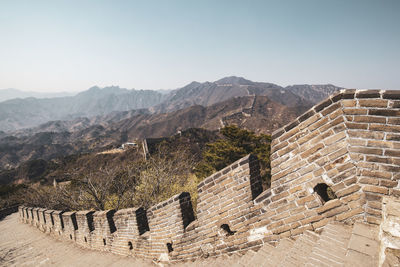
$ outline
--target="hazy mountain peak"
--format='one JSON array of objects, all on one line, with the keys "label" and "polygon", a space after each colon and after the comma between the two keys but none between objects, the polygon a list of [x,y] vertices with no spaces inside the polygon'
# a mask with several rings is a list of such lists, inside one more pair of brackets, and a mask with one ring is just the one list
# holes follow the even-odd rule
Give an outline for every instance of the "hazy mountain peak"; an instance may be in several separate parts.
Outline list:
[{"label": "hazy mountain peak", "polygon": [[71,96],[76,94],[77,93],[65,92],[53,92],[55,93],[48,92],[44,92],[24,91],[21,90],[10,88],[6,89],[0,89],[0,102],[18,98],[22,99],[31,97],[38,98],[51,98],[58,97]]},{"label": "hazy mountain peak", "polygon": [[220,85],[221,84],[230,84],[245,85],[249,85],[253,84],[253,82],[249,80],[245,79],[242,77],[232,76],[228,76],[230,77],[225,77],[221,79],[216,81],[215,83]]}]

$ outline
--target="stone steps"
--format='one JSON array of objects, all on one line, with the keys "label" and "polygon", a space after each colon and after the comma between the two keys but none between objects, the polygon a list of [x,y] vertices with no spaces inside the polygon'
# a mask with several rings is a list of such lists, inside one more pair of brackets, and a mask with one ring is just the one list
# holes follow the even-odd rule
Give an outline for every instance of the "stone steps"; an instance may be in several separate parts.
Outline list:
[{"label": "stone steps", "polygon": [[273,266],[279,266],[282,260],[294,245],[295,241],[291,239],[282,239],[276,247],[271,252],[267,257],[265,262],[261,265],[259,266],[266,266],[264,267]]},{"label": "stone steps", "polygon": [[326,267],[337,266],[361,267],[378,266],[379,255],[378,228],[373,226],[361,223],[355,223],[353,227],[335,222],[333,222],[323,227],[321,235],[311,231],[306,231],[295,240],[291,239],[281,239],[276,247],[269,244],[264,244],[257,252],[250,250],[240,257],[238,254],[230,256],[200,260],[182,265],[183,266],[209,267],[214,266],[245,267],[259,266],[272,267],[277,266],[281,267],[320,266]]},{"label": "stone steps", "polygon": [[256,255],[255,255],[249,260],[248,265],[249,266],[262,266],[271,253],[275,248],[274,246],[268,244],[264,244],[262,248],[258,251]]},{"label": "stone steps", "polygon": [[352,234],[349,242],[348,249],[346,257],[346,266],[350,266],[352,267],[359,266],[363,266],[367,267],[372,266],[378,266],[379,258],[379,252],[380,246],[378,234],[379,234],[379,230],[377,226],[368,225],[366,224],[358,222],[354,224]]},{"label": "stone steps", "polygon": [[283,267],[288,266],[305,266],[308,256],[311,252],[314,246],[321,236],[315,233],[310,231],[306,231],[305,233],[298,238],[292,247],[288,252],[282,262],[278,265]]},{"label": "stone steps", "polygon": [[231,266],[235,267],[239,267],[248,266],[248,262],[258,253],[252,250],[248,250],[245,255],[236,263]]},{"label": "stone steps", "polygon": [[313,248],[311,253],[306,261],[306,266],[344,266],[345,260],[348,244],[351,234],[351,227],[346,226],[342,224],[332,223],[327,225],[323,228],[323,232],[321,233],[320,238]]}]

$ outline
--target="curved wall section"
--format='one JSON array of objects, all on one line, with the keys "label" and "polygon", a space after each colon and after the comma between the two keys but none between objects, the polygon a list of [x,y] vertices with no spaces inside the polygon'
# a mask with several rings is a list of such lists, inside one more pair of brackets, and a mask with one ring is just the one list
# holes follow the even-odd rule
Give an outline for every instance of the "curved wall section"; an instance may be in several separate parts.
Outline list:
[{"label": "curved wall section", "polygon": [[258,162],[255,156],[249,155],[207,178],[198,185],[197,217],[194,216],[189,193],[181,193],[146,210],[140,207],[114,211],[88,211],[70,212],[47,210],[28,207],[19,207],[20,221],[33,225],[55,237],[72,241],[84,247],[126,255],[169,261],[192,260],[201,257],[214,257],[224,254],[241,253],[260,247],[265,243],[273,244],[281,238],[297,236],[307,230],[318,230],[332,220],[350,222],[361,221],[373,224],[380,224],[382,220],[382,199],[387,196],[400,197],[400,92],[375,90],[343,90],[317,105],[291,123],[274,133],[271,151],[272,186],[262,193]]}]

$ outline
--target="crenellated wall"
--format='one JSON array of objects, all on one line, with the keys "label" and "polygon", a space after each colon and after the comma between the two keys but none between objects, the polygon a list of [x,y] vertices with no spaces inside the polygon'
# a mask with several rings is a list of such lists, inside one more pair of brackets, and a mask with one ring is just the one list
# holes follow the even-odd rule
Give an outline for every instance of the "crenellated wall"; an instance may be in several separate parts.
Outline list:
[{"label": "crenellated wall", "polygon": [[[400,198],[400,91],[358,90],[344,90],[315,106],[291,123],[274,133],[271,148],[271,159],[272,181],[271,188],[263,192],[257,158],[251,155],[245,157],[207,178],[198,185],[197,217],[194,216],[189,193],[181,193],[146,210],[142,208],[133,208],[120,210],[67,212],[19,207],[21,220],[57,237],[75,242],[80,246],[125,255],[169,261],[191,260],[200,257],[212,257],[228,253],[243,253],[247,250],[257,248],[266,243],[273,243],[284,237],[294,237],[308,230],[318,230],[332,220],[350,223],[361,221],[373,224],[382,224],[382,201],[384,197]],[[335,195],[336,199],[326,199],[328,195]]]}]

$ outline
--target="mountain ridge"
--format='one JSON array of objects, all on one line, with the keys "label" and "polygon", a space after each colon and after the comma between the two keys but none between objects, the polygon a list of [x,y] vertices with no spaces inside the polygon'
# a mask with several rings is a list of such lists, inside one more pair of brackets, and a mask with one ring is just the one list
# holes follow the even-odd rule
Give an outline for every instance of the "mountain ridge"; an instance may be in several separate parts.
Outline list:
[{"label": "mountain ridge", "polygon": [[97,117],[92,121],[87,118],[76,119],[75,123],[59,121],[48,122],[36,129],[24,130],[13,136],[6,136],[0,137],[0,165],[4,168],[13,168],[25,161],[36,159],[43,159],[48,160],[63,156],[79,153],[96,152],[112,147],[118,147],[124,142],[137,139],[167,137],[175,134],[179,131],[191,128],[202,128],[214,131],[224,126],[232,124],[260,133],[270,133],[292,120],[306,110],[309,106],[293,108],[277,103],[265,96],[245,96],[241,97],[235,97],[207,107],[196,105],[168,113],[150,113],[145,110],[136,111],[118,112],[111,115]]},{"label": "mountain ridge", "polygon": [[233,97],[238,97],[252,95],[264,95],[279,103],[294,107],[315,104],[335,91],[342,88],[331,85],[301,85],[301,89],[295,85],[288,87],[282,87],[272,83],[254,82],[241,77],[229,76],[213,82],[192,82],[183,87],[167,92],[162,92],[150,90],[140,90],[120,88],[119,86],[111,86],[102,88],[94,86],[74,96],[40,99],[35,98],[15,99],[8,100],[0,103],[0,131],[11,133],[17,130],[35,127],[48,121],[61,120],[72,120],[82,117],[92,118],[98,116],[103,116],[113,112],[126,111],[137,109],[147,109],[152,113],[167,113],[194,105],[209,106]]}]

